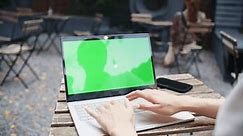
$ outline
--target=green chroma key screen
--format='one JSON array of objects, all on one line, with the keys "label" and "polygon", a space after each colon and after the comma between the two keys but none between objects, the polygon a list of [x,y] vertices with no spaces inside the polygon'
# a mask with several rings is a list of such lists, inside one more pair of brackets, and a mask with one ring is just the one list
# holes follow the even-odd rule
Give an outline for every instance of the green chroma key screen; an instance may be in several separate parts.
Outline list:
[{"label": "green chroma key screen", "polygon": [[87,93],[117,89],[136,87],[141,86],[152,85],[155,83],[154,79],[153,64],[152,66],[150,41],[148,37],[142,38],[132,38],[110,39],[101,39],[85,40],[63,41],[63,47],[65,68],[68,91],[68,95],[74,94]]}]

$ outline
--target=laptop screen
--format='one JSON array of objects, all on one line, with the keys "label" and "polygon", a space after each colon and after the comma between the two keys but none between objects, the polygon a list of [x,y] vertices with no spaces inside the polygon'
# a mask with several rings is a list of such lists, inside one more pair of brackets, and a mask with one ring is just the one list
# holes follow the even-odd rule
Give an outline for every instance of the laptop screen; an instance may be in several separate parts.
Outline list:
[{"label": "laptop screen", "polygon": [[154,85],[155,83],[154,72],[152,60],[152,56],[149,36],[105,36],[92,38],[65,40],[62,41],[63,47],[63,53],[65,69],[66,83],[66,88],[68,91],[68,95],[90,93],[120,89],[132,88],[134,87]]}]

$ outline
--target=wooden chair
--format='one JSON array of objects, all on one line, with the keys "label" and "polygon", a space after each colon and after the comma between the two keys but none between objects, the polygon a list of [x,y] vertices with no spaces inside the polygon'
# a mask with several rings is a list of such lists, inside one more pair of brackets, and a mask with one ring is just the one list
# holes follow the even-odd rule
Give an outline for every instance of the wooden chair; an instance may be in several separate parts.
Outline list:
[{"label": "wooden chair", "polygon": [[[1,82],[0,85],[3,85],[10,74],[10,72],[13,72],[16,78],[18,78],[25,88],[29,88],[28,87],[27,83],[19,76],[25,67],[28,67],[32,74],[39,80],[39,78],[37,74],[29,64],[28,62],[34,51],[36,47],[36,45],[39,35],[42,31],[41,24],[44,21],[41,19],[35,19],[31,20],[27,20],[22,23],[22,30],[24,34],[24,35],[20,37],[15,39],[11,39],[10,41],[0,42],[1,46],[0,51],[0,55],[2,58],[3,62],[5,62],[9,68],[6,73]],[[19,69],[17,70],[13,67],[16,67],[17,63],[18,60],[22,60],[23,62],[22,64],[18,66]],[[28,41],[31,37],[36,37],[35,38],[32,42]]]},{"label": "wooden chair", "polygon": [[149,14],[134,13],[132,13],[131,16],[131,22],[142,23],[148,23],[152,22],[152,16]]},{"label": "wooden chair", "polygon": [[[186,72],[188,72],[193,64],[194,64],[199,78],[201,77],[198,65],[199,59],[199,55],[202,49],[202,46],[197,44],[198,39],[199,40],[196,35],[198,34],[202,34],[211,33],[214,25],[211,21],[212,20],[208,20],[208,19],[201,23],[193,23],[187,24],[184,18],[182,17],[183,22],[187,29],[185,33],[183,42],[181,47],[178,52],[174,52],[175,56],[175,61],[178,72],[179,73],[181,73],[181,71],[179,63],[179,58],[181,58],[181,56],[187,56],[186,62],[185,67],[186,65]],[[193,34],[195,39],[195,43],[189,45],[185,45],[185,41],[188,34]],[[205,39],[202,39],[202,41],[205,41]]]},{"label": "wooden chair", "polygon": [[15,37],[15,33],[18,25],[18,17],[15,13],[6,11],[0,11],[0,19],[3,23],[1,24],[8,24],[10,27],[11,31],[8,35],[2,36],[1,34],[0,38],[0,42],[3,41],[9,41]]},{"label": "wooden chair", "polygon": [[[65,26],[70,19],[70,16],[54,14],[49,15],[42,16],[40,17],[44,20],[45,24],[43,33],[46,33],[48,37],[46,39],[42,44],[42,45],[38,50],[37,54],[44,50],[48,51],[51,47],[55,47],[54,48],[60,56],[61,55],[61,51],[59,47],[59,44],[56,43],[56,39],[60,37],[65,27]],[[55,36],[52,36],[53,35]]]},{"label": "wooden chair", "polygon": [[[232,74],[231,72],[229,73],[232,78],[233,76],[233,79],[234,81],[230,83],[234,83],[233,82],[238,79],[239,74],[237,60],[239,57],[238,51],[236,47],[237,47],[237,40],[225,32],[224,31],[220,31],[221,41],[224,48],[227,52],[228,54],[232,56],[233,64],[233,70]],[[227,71],[229,71],[229,64],[230,66],[228,59],[228,57],[225,53],[224,58],[225,56],[224,61],[225,69],[226,69],[225,73],[227,76]]]}]

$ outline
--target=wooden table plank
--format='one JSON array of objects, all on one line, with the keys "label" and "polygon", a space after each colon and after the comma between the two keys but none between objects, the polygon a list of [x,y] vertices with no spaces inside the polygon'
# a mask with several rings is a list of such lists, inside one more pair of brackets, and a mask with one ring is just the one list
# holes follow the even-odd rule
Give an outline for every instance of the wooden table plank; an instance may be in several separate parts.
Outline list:
[{"label": "wooden table plank", "polygon": [[65,92],[66,91],[65,84],[61,84],[60,91],[61,92]]},{"label": "wooden table plank", "polygon": [[163,135],[167,135],[172,134],[183,133],[194,132],[205,131],[214,129],[214,125],[210,125],[212,126],[205,126],[201,127],[201,126],[193,128],[189,128],[179,129],[180,128],[176,129],[163,131],[159,131],[152,133],[148,132],[144,133],[140,133],[139,136],[148,136]]},{"label": "wooden table plank", "polygon": [[65,129],[62,127],[51,127],[49,136],[77,136],[77,133],[75,127],[65,127]]},{"label": "wooden table plank", "polygon": [[174,75],[169,75],[157,76],[157,78],[162,77],[167,78],[173,80],[180,80],[193,79],[194,77],[192,75],[188,74],[172,74]]},{"label": "wooden table plank", "polygon": [[42,16],[45,20],[46,19],[58,20],[67,20],[71,17],[67,16],[58,14],[54,14],[50,15],[46,15]]},{"label": "wooden table plank", "polygon": [[[72,119],[70,113],[62,113],[60,114],[54,114],[53,118],[52,123],[51,125],[57,127],[61,127],[65,126],[66,123],[66,126],[74,126],[73,120]],[[174,127],[195,127],[200,126],[204,125],[202,126],[214,125],[215,121],[216,120],[207,117],[201,116],[197,116],[195,120],[193,122],[185,123],[180,123],[184,125],[180,125],[178,124],[172,126]],[[162,127],[162,129],[168,128],[166,127]],[[156,130],[158,129],[153,129]]]},{"label": "wooden table plank", "polygon": [[195,79],[189,79],[185,80],[178,80],[181,82],[189,84],[194,86],[203,85],[203,82],[199,81],[201,80]]},{"label": "wooden table plank", "polygon": [[55,113],[69,113],[68,107],[66,102],[58,102],[55,109]]},{"label": "wooden table plank", "polygon": [[148,22],[144,22],[147,24],[158,27],[169,27],[173,25],[173,22],[169,21],[154,21],[152,20]]},{"label": "wooden table plank", "polygon": [[57,101],[60,102],[66,102],[66,93],[65,92],[61,92],[58,94],[58,98]]},{"label": "wooden table plank", "polygon": [[[201,116],[197,118],[196,119],[194,122],[184,123],[164,127],[152,130],[149,133],[150,135],[167,134],[185,133],[202,131],[211,130],[213,130],[214,122],[215,122],[214,119],[209,118]],[[55,122],[50,126],[57,128],[63,129],[67,127],[69,128],[72,127],[74,128],[74,123],[70,122],[72,121],[70,114],[58,114],[54,116],[53,122]],[[138,134],[145,135],[143,134],[147,135],[148,133],[149,132],[141,132]],[[73,129],[71,130],[77,132],[75,131],[77,130]]]},{"label": "wooden table plank", "polygon": [[53,116],[51,127],[73,127],[74,125],[74,123],[72,119],[70,114],[69,113],[65,113],[63,114],[54,114],[54,118]]},{"label": "wooden table plank", "polygon": [[61,83],[62,84],[66,83],[65,82],[64,78],[62,78]]},{"label": "wooden table plank", "polygon": [[[65,129],[62,127],[52,127],[50,130],[50,135],[48,136],[78,136],[76,132],[76,131],[75,127],[66,127]],[[196,136],[212,136],[212,131],[204,131],[206,132],[201,133],[203,132],[193,132],[193,135]],[[183,134],[175,134],[172,136],[186,136]],[[150,134],[149,136],[154,136]],[[138,135],[142,135],[144,134],[140,134]],[[210,128],[209,126],[208,128]],[[161,135],[160,133],[159,135]]]}]

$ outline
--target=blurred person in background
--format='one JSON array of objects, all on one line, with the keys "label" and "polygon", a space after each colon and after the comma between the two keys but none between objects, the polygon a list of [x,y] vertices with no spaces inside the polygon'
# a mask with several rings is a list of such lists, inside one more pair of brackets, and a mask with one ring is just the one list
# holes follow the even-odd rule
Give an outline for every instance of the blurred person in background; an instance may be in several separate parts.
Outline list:
[{"label": "blurred person in background", "polygon": [[[191,46],[195,44],[196,43],[195,39],[196,39],[194,34],[192,33],[188,33],[187,30],[188,29],[187,26],[191,23],[199,23],[205,20],[206,18],[206,14],[200,11],[199,10],[200,4],[200,0],[184,0],[185,6],[186,4],[186,9],[182,12],[177,12],[173,20],[173,25],[171,29],[171,38],[172,42],[173,43],[169,44],[169,48],[166,55],[164,59],[164,66],[170,66],[174,63],[175,59],[175,54],[177,54],[183,47],[184,46]],[[186,38],[185,36],[186,34]]]}]

